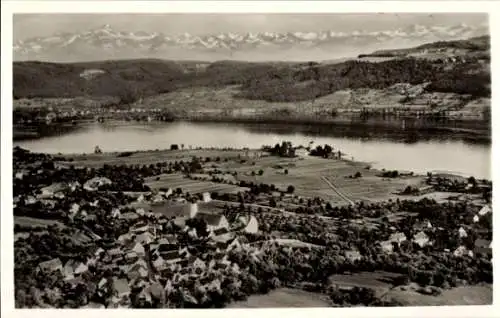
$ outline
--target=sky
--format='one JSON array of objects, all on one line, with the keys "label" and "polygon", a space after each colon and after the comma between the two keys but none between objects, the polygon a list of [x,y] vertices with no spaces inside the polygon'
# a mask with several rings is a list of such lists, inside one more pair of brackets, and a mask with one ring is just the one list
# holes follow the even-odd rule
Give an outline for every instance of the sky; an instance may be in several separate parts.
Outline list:
[{"label": "sky", "polygon": [[486,14],[424,14],[406,13],[398,14],[392,13],[376,14],[372,13],[342,14],[221,14],[190,14],[15,14],[13,18],[13,35],[15,41],[42,36],[49,36],[59,32],[78,32],[100,27],[106,24],[117,30],[133,31],[161,32],[167,35],[176,35],[186,33],[198,35],[228,32],[240,33],[249,32],[284,32],[334,30],[338,32],[351,32],[357,30],[388,30],[402,28],[415,24],[428,25],[454,25],[462,23],[470,25],[480,25],[488,22]]}]

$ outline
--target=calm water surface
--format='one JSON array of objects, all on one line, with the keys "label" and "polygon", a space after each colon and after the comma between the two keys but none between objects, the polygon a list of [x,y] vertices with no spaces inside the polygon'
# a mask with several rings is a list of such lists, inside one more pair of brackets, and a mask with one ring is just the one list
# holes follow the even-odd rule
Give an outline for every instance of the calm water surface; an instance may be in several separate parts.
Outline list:
[{"label": "calm water surface", "polygon": [[378,137],[356,137],[351,134],[347,137],[335,132],[319,132],[314,129],[288,129],[265,126],[253,126],[230,124],[209,124],[176,122],[178,123],[142,125],[93,125],[62,135],[17,142],[15,144],[33,151],[49,153],[75,153],[92,152],[97,144],[104,151],[148,150],[169,148],[172,143],[184,144],[186,148],[190,146],[212,147],[257,148],[287,140],[296,145],[307,145],[311,140],[316,144],[330,144],[357,160],[371,162],[375,168],[410,170],[419,173],[425,173],[429,171],[444,171],[490,179],[490,167],[491,145],[473,144],[457,140],[414,140],[410,143],[399,140],[394,140]]}]

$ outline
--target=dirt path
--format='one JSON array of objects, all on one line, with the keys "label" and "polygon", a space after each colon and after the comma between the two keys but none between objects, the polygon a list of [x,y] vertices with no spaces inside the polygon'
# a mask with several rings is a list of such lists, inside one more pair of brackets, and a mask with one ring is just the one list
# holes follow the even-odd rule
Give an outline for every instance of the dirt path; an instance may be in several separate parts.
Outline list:
[{"label": "dirt path", "polygon": [[348,203],[352,205],[354,205],[354,202],[351,200],[337,189],[337,187],[330,182],[326,177],[322,176],[321,178],[326,182],[331,189],[335,191],[335,193]]}]

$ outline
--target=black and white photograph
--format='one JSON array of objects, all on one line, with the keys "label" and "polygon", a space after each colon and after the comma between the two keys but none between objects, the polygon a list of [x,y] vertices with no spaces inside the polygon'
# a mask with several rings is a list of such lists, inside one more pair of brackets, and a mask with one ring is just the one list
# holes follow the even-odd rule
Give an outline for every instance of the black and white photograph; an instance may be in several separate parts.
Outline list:
[{"label": "black and white photograph", "polygon": [[[12,43],[4,49],[12,52],[12,91],[2,88],[2,116],[13,120],[7,148],[4,143],[7,118],[2,118],[2,194],[8,186],[10,199],[2,195],[2,275],[12,275],[11,293],[15,309],[207,309],[392,307],[493,305],[492,100],[490,18],[489,12],[433,12],[429,3],[428,12],[219,12],[55,12],[12,13]],[[6,256],[13,263],[10,274],[5,272]]]}]

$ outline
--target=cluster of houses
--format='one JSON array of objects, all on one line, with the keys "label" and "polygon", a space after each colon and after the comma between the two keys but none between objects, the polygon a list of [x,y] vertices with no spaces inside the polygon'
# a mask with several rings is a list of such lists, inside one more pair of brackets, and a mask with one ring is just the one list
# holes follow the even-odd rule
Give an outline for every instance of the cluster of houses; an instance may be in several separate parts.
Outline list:
[{"label": "cluster of houses", "polygon": [[[152,303],[153,299],[162,300],[184,281],[205,278],[211,273],[228,274],[237,274],[240,270],[238,265],[228,260],[228,252],[232,250],[245,250],[256,255],[261,251],[247,243],[242,233],[258,233],[258,220],[252,215],[239,215],[230,223],[224,215],[213,213],[200,209],[198,205],[210,201],[210,194],[203,194],[204,202],[181,202],[176,204],[168,201],[158,204],[149,203],[150,209],[146,213],[144,208],[137,208],[135,213],[138,221],[130,227],[128,232],[119,236],[116,242],[111,246],[97,248],[92,255],[83,261],[68,260],[64,265],[59,258],[43,262],[38,265],[37,271],[51,272],[60,271],[66,282],[75,286],[81,282],[85,283],[82,277],[92,265],[100,270],[113,273],[113,278],[103,278],[97,283],[97,292],[103,295],[112,295],[110,302],[113,307],[128,307],[130,303],[130,295],[133,288],[141,288],[139,298],[143,301]],[[196,229],[185,225],[188,219],[202,220],[206,223],[208,235],[201,251],[196,251],[196,244],[187,246],[178,242],[178,234],[172,230],[172,224],[176,224],[195,242],[199,242]],[[114,217],[123,217],[118,208],[112,211]],[[173,217],[167,218],[163,213],[173,212]],[[138,203],[145,204],[143,197],[139,197]],[[214,288],[209,281],[205,287]]]},{"label": "cluster of houses", "polygon": [[[383,251],[387,253],[392,253],[395,246],[400,247],[403,242],[410,241],[422,248],[433,245],[432,241],[427,233],[431,232],[435,230],[430,221],[419,223],[415,228],[419,231],[409,240],[405,234],[401,232],[392,233],[387,240],[380,242],[380,245]],[[474,250],[469,250],[463,245],[458,246],[453,252],[453,255],[457,257],[467,256],[474,257],[474,254],[484,254],[492,256],[492,241],[480,238],[479,238],[474,241]],[[479,216],[483,217],[489,213],[491,213],[491,206],[484,206],[474,217],[474,222],[477,222]],[[468,227],[462,226],[458,228],[456,234],[458,239],[464,239],[468,237],[467,228]],[[447,248],[444,252],[451,252]],[[443,230],[442,228],[438,228],[439,230]]]}]

